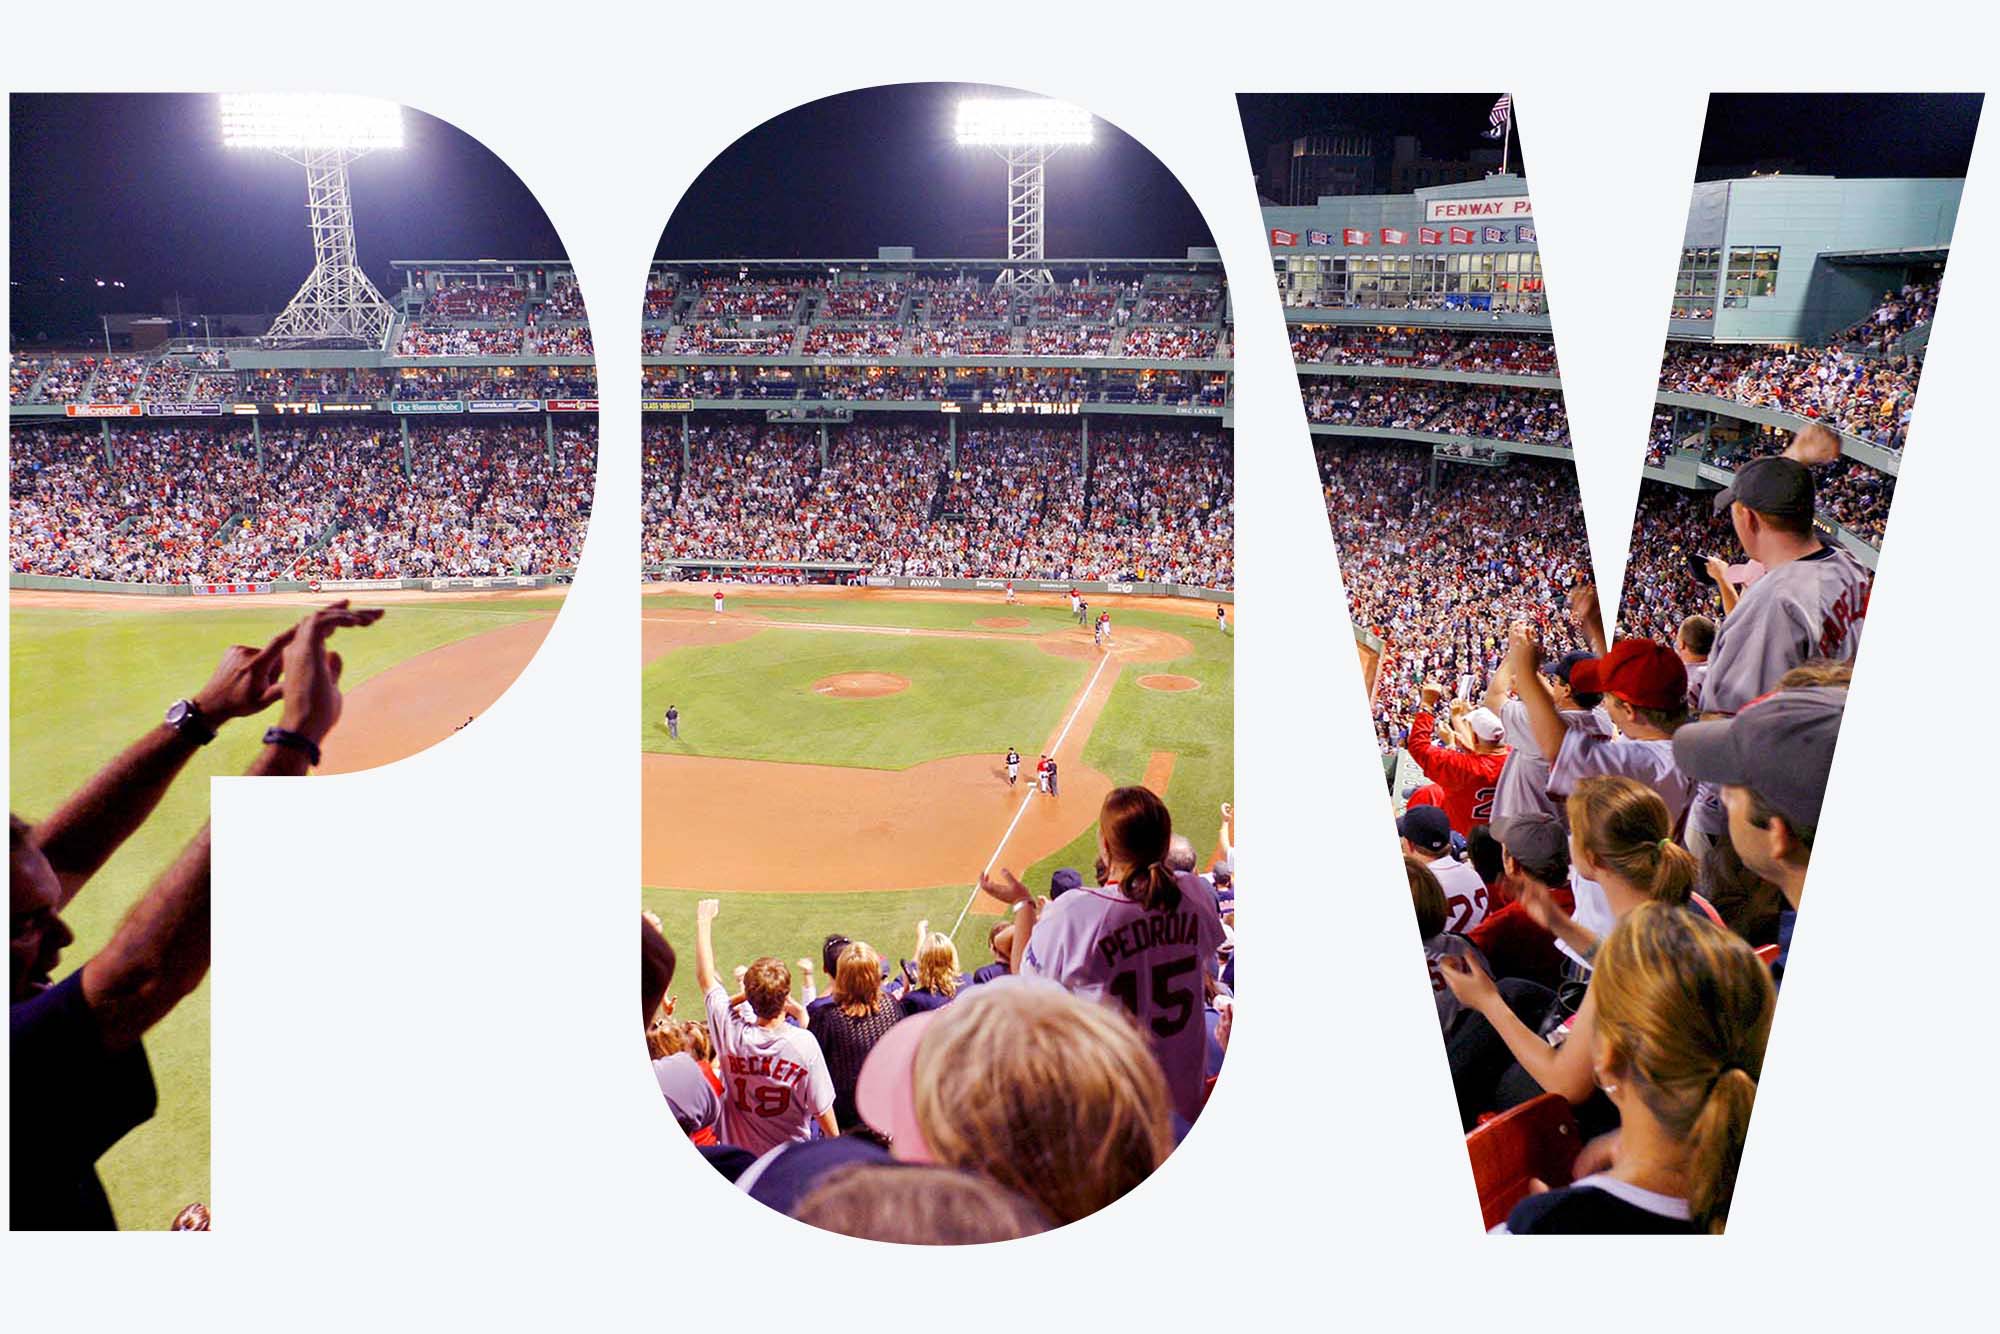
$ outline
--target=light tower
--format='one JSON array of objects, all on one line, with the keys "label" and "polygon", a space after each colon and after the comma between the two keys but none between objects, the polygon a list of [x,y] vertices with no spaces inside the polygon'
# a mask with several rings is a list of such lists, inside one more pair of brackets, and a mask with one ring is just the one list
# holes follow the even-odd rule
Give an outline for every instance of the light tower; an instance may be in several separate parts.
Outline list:
[{"label": "light tower", "polygon": [[1089,144],[1092,140],[1092,118],[1086,110],[1060,101],[1036,98],[986,98],[962,100],[958,106],[956,137],[960,146],[983,146],[995,149],[1007,162],[1007,267],[998,277],[1000,285],[1051,285],[1054,279],[1045,265],[1045,166],[1049,156],[1064,146]]},{"label": "light tower", "polygon": [[315,263],[311,273],[269,329],[265,341],[280,346],[383,347],[394,323],[393,309],[358,266],[347,165],[371,151],[403,147],[400,107],[396,103],[361,97],[282,94],[223,94],[220,98],[223,143],[227,147],[269,150],[305,167]]}]

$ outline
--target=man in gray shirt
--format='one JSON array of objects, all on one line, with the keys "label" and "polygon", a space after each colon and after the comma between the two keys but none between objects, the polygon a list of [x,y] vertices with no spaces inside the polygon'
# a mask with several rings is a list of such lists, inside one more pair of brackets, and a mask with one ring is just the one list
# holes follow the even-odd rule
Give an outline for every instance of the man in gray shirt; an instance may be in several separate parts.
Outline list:
[{"label": "man in gray shirt", "polygon": [[[1718,513],[1727,507],[1746,556],[1763,565],[1766,573],[1746,588],[1717,631],[1699,703],[1703,717],[1730,717],[1775,688],[1783,674],[1809,660],[1851,661],[1856,654],[1871,587],[1870,574],[1844,551],[1821,542],[1813,529],[1814,483],[1804,463],[1782,456],[1757,459],[1746,465],[1715,501]],[[1709,842],[1727,832],[1727,818],[1715,785],[1704,783],[1689,817],[1690,850],[1702,856]]]}]

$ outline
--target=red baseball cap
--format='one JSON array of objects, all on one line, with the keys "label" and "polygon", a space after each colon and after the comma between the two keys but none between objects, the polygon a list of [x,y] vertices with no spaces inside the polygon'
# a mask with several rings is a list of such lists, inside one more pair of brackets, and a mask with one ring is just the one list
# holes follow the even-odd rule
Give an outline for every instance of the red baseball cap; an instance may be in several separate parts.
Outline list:
[{"label": "red baseball cap", "polygon": [[1685,705],[1687,694],[1686,667],[1672,649],[1654,640],[1626,638],[1618,641],[1606,656],[1578,661],[1572,668],[1569,683],[1574,692],[1614,695],[1632,707],[1669,711]]}]

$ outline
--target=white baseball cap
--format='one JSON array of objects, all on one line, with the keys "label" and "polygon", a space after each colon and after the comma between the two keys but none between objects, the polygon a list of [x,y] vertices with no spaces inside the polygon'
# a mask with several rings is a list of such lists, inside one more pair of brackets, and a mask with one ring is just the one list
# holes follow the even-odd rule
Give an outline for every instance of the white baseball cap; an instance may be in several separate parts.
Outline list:
[{"label": "white baseball cap", "polygon": [[1489,743],[1501,740],[1505,732],[1504,724],[1498,715],[1492,710],[1483,706],[1472,711],[1466,715],[1467,725],[1476,737]]}]

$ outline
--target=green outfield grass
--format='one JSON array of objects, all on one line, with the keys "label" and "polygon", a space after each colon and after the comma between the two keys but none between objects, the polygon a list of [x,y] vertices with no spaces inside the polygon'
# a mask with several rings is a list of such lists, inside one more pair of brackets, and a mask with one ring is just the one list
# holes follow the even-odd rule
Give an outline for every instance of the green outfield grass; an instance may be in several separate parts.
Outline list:
[{"label": "green outfield grass", "polygon": [[[676,650],[653,662],[644,673],[641,744],[652,750],[672,749],[659,722],[671,695],[682,711],[683,752],[839,764],[870,764],[870,756],[895,755],[899,765],[950,754],[990,752],[996,735],[1009,735],[1030,754],[1060,723],[1093,664],[1003,642],[767,630],[733,644]],[[1191,652],[1174,662],[1126,664],[1085,749],[1085,761],[1120,784],[1139,783],[1155,750],[1177,756],[1167,795],[1177,829],[1189,835],[1206,865],[1220,826],[1220,803],[1233,797],[1233,638],[1205,619],[1119,608],[1115,624],[1170,632],[1190,641]],[[866,940],[893,961],[909,954],[919,919],[950,932],[973,889],[969,884],[921,890],[816,894],[727,893],[716,926],[718,962],[725,972],[762,954],[819,960],[821,941],[831,931]],[[828,623],[972,629],[980,617],[1021,614],[1046,631],[1076,624],[1061,608],[1010,608],[950,602],[737,599],[730,610]],[[694,903],[706,895],[697,889],[646,887],[641,901],[660,915],[680,958],[673,989],[681,1018],[700,1016],[692,959]],[[810,683],[835,671],[890,671],[911,678],[912,689],[877,701],[831,701],[811,694]],[[1088,876],[1096,853],[1094,824],[1067,847],[1019,872],[1040,893],[1056,867],[1072,865]],[[969,914],[955,938],[967,972],[991,961],[985,940],[992,918]],[[1137,677],[1157,672],[1192,676],[1203,684],[1195,691],[1168,694],[1139,688]],[[646,604],[707,607],[701,598],[656,598]],[[983,712],[1004,703],[1013,719],[996,725]],[[1038,666],[1050,684],[1027,705]]]},{"label": "green outfield grass", "polygon": [[[304,614],[300,608],[218,609],[169,613],[18,608],[11,611],[10,805],[29,821],[44,817],[111,757],[159,722],[166,705],[203,685],[230,643],[260,644]],[[163,1229],[188,1202],[209,1199],[209,1000],[206,982],[150,1034],[146,1044],[159,1090],[159,1112],[104,1157],[99,1169],[123,1227]],[[276,719],[275,705],[268,719],[237,720],[191,762],[152,816],[62,914],[79,939],[66,953],[59,977],[104,945],[121,918],[208,816],[208,776],[240,773],[255,755],[263,728]],[[336,635],[348,687],[423,652],[513,622],[547,613],[539,604],[396,603],[376,627]]]},{"label": "green outfield grass", "polygon": [[[1118,632],[1135,626],[1177,634],[1191,642],[1191,654],[1170,662],[1126,664],[1084,750],[1084,761],[1120,786],[1140,783],[1154,751],[1174,752],[1176,760],[1165,797],[1177,832],[1189,836],[1205,868],[1215,846],[1221,822],[1220,802],[1233,800],[1233,635],[1187,617],[1120,608],[1114,619]],[[1065,865],[1079,870],[1088,882],[1096,853],[1094,825],[1065,848],[1035,863],[1021,877],[1037,893],[1045,893],[1050,875]],[[1180,674],[1198,679],[1201,688],[1185,692],[1158,692],[1139,687],[1138,677],[1150,674]],[[958,938],[962,954],[969,940],[983,941],[984,919],[970,919]]]},{"label": "green outfield grass", "polygon": [[[1000,752],[1010,743],[1027,752],[1040,746],[1087,678],[1089,663],[1050,655],[1029,642],[926,636],[903,637],[835,631],[767,629],[737,642],[680,649],[649,664],[642,677],[641,748],[672,753],[896,770],[952,755]],[[891,673],[908,679],[909,689],[874,699],[834,699],[814,692],[813,683],[831,675],[866,671]],[[680,709],[680,742],[669,742],[661,720],[670,702]]]},{"label": "green outfield grass", "polygon": [[[950,931],[972,890],[970,885],[910,891],[809,894],[735,893],[721,896],[722,907],[714,928],[718,964],[728,985],[731,970],[765,954],[776,955],[793,969],[795,994],[799,987],[796,960],[809,957],[819,971],[824,936],[836,932],[871,944],[895,966],[897,960],[912,956],[917,922],[928,920],[935,930]],[[642,904],[659,915],[678,956],[672,988],[678,1018],[700,1018],[704,1012],[694,972],[694,904],[706,895],[696,890],[643,889]],[[970,917],[958,940],[962,965],[967,973],[992,960],[985,943],[987,919]]]},{"label": "green outfield grass", "polygon": [[[929,601],[732,596],[726,600],[725,618],[735,617],[834,624],[956,630],[1034,635],[1078,624],[1064,606],[1006,606],[997,593],[988,601]],[[643,607],[711,611],[712,598],[698,595],[660,594],[642,598]],[[997,628],[976,624],[985,619],[1021,619],[1030,623],[1023,627]]]}]

